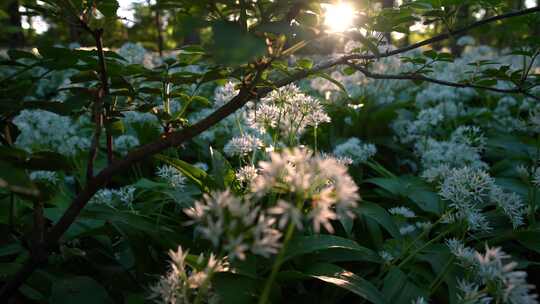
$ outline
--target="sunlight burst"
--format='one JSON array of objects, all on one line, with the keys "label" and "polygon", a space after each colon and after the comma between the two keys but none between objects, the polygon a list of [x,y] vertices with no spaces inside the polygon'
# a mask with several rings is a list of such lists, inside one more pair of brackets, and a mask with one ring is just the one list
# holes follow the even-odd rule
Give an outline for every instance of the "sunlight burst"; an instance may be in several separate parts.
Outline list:
[{"label": "sunlight burst", "polygon": [[348,3],[340,2],[335,4],[327,4],[323,6],[325,13],[324,23],[327,28],[329,32],[343,32],[351,28],[353,25],[354,20],[356,16],[356,12],[353,6]]}]

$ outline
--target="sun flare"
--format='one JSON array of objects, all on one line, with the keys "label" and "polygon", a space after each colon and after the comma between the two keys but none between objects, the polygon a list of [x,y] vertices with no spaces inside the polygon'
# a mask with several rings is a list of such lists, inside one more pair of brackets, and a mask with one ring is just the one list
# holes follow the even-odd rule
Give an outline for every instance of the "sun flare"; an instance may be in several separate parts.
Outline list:
[{"label": "sun flare", "polygon": [[329,32],[343,32],[351,28],[353,25],[354,20],[356,16],[356,12],[354,8],[350,3],[341,2],[334,4],[327,4],[322,7],[325,11],[324,18],[324,23],[327,28]]}]

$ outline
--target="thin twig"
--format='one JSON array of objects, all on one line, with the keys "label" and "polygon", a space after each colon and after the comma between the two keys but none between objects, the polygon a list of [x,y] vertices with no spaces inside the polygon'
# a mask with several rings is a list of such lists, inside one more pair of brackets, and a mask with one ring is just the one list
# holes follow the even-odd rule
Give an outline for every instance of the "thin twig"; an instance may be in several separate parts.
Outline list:
[{"label": "thin twig", "polygon": [[[445,86],[460,88],[471,88],[491,91],[501,93],[508,93],[512,94],[519,93],[525,93],[521,87],[517,87],[510,89],[502,89],[494,87],[490,87],[465,83],[452,82],[448,81],[431,78],[422,75],[414,74],[400,74],[396,75],[386,74],[381,74],[373,73],[361,66],[353,63],[348,63],[349,66],[359,71],[369,78],[378,79],[400,80],[423,81],[437,84]],[[531,97],[540,100],[540,98],[533,95],[528,95]]]}]

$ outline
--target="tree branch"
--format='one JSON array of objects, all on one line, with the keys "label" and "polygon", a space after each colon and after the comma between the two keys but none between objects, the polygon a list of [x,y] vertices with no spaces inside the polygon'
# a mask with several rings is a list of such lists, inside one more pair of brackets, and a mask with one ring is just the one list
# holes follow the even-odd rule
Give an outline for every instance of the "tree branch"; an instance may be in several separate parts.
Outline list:
[{"label": "tree branch", "polygon": [[[381,79],[400,80],[423,81],[437,84],[450,87],[461,88],[471,88],[491,91],[501,93],[526,93],[521,87],[517,87],[510,89],[502,89],[494,87],[490,87],[465,83],[452,82],[428,77],[418,74],[399,74],[397,75],[372,73],[367,69],[357,64],[352,63],[348,63],[349,66],[359,71],[367,77],[375,79]],[[540,98],[530,94],[526,95],[540,101]]]},{"label": "tree branch", "polygon": [[[93,114],[95,121],[95,129],[89,153],[87,168],[87,180],[90,180],[94,175],[93,171],[95,159],[96,159],[99,145],[101,132],[103,127],[103,111],[104,101],[109,92],[108,75],[105,60],[105,56],[102,43],[103,29],[92,30],[86,26],[85,29],[91,33],[95,39],[99,63],[100,88],[99,88],[93,107]],[[106,148],[110,148],[108,144]],[[108,135],[106,140],[109,140]]]},{"label": "tree branch", "polygon": [[368,55],[352,54],[343,56],[341,60],[347,61],[353,59],[377,59],[396,55],[428,45],[445,40],[453,36],[465,34],[471,30],[493,22],[511,18],[540,12],[540,6],[536,6],[531,8],[508,13],[494,16],[480,20],[462,28],[450,31],[422,41],[391,51],[377,55],[373,54]]}]

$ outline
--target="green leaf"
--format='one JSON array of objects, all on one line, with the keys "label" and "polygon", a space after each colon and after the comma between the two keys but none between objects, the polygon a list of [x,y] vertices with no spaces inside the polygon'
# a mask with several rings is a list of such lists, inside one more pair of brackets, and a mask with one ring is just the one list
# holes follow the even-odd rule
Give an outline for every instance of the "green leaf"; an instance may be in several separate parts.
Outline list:
[{"label": "green leaf", "polygon": [[368,300],[373,303],[380,304],[388,303],[374,285],[361,277],[336,265],[324,263],[321,263],[310,266],[309,268],[303,270],[302,273],[309,276],[345,289],[358,295],[363,298]]},{"label": "green leaf", "polygon": [[287,249],[284,259],[285,261],[299,256],[324,250],[331,249],[340,249],[360,254],[362,255],[365,261],[380,263],[381,261],[380,257],[373,251],[365,247],[361,246],[352,240],[332,235],[321,234],[323,235],[300,236],[293,239]]},{"label": "green leaf", "polygon": [[296,63],[296,65],[304,69],[311,69],[313,66],[313,61],[310,59],[305,58],[298,60]]},{"label": "green leaf", "polygon": [[0,188],[6,188],[12,192],[19,193],[25,195],[36,196],[40,193],[38,190],[28,177],[25,171],[15,167],[9,163],[4,161],[0,160]]},{"label": "green leaf", "polygon": [[89,100],[79,95],[76,95],[80,98],[76,99],[70,98],[64,102],[48,101],[28,101],[23,103],[22,106],[27,109],[40,109],[55,113],[61,115],[68,115],[83,108],[87,103],[88,105]]},{"label": "green leaf", "polygon": [[524,231],[515,232],[516,238],[519,243],[525,247],[538,253],[540,253],[540,226],[537,224]]},{"label": "green leaf", "polygon": [[212,178],[218,187],[225,189],[234,179],[234,172],[229,162],[225,159],[221,153],[211,147],[210,148],[210,153],[212,161],[212,169],[211,174]]},{"label": "green leaf", "polygon": [[227,272],[220,272],[213,275],[212,285],[220,299],[220,303],[250,304],[256,302],[258,294],[258,288],[261,282],[260,282],[249,277]]},{"label": "green leaf", "polygon": [[19,243],[12,243],[14,244],[4,245],[0,248],[0,257],[2,257],[10,255],[17,254],[22,251],[25,250]]},{"label": "green leaf", "polygon": [[84,276],[78,276],[74,277],[71,277],[54,281],[52,287],[49,303],[62,304],[71,304],[75,303],[80,304],[113,303],[104,287],[99,284],[92,278]]},{"label": "green leaf", "polygon": [[13,49],[11,49],[7,51],[9,58],[13,60],[24,59],[32,59],[36,60],[37,58],[33,53],[25,51]]},{"label": "green leaf", "polygon": [[345,87],[338,81],[326,73],[322,72],[319,72],[312,75],[316,77],[321,77],[331,82],[337,86],[344,94],[348,96],[348,93]]},{"label": "green leaf", "polygon": [[156,156],[156,158],[169,164],[182,172],[182,174],[191,180],[199,186],[202,191],[208,191],[207,187],[208,175],[205,171],[190,164],[182,160],[178,159],[174,159],[161,154]]},{"label": "green leaf", "polygon": [[428,295],[421,289],[409,280],[406,274],[396,267],[393,267],[385,277],[384,282],[382,293],[388,302],[394,304],[409,304],[415,299],[421,296],[428,299]]},{"label": "green leaf", "polygon": [[408,198],[420,208],[425,211],[437,214],[441,214],[444,208],[437,194],[433,192],[429,185],[419,178],[415,176],[410,176],[406,175],[393,178],[372,178],[365,181],[371,183],[384,189],[397,198],[404,197]]},{"label": "green leaf", "polygon": [[380,53],[378,47],[368,38],[363,35],[359,32],[355,32],[354,39],[358,40],[372,52],[376,57],[380,56]]},{"label": "green leaf", "polygon": [[362,201],[356,209],[354,210],[357,215],[361,216],[365,216],[370,218],[374,220],[386,230],[395,238],[400,238],[402,237],[398,229],[391,216],[385,209],[374,203]]},{"label": "green leaf", "polygon": [[245,33],[238,24],[230,22],[219,21],[214,23],[212,26],[214,45],[212,49],[216,62],[225,64],[236,65],[248,62],[256,57],[263,55],[266,50],[266,46],[263,40],[249,33]]},{"label": "green leaf", "polygon": [[117,0],[101,0],[96,3],[97,9],[106,17],[116,17],[117,11],[119,7]]}]

